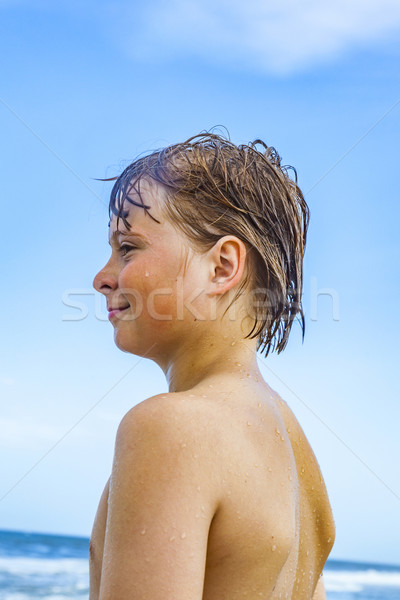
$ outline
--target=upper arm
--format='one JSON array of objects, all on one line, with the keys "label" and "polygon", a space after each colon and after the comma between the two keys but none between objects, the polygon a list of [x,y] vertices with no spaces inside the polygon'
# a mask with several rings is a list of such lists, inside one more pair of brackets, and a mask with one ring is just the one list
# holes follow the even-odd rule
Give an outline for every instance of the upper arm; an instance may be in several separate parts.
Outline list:
[{"label": "upper arm", "polygon": [[89,600],[91,600],[99,597],[101,566],[101,558],[103,553],[107,514],[107,508],[109,488],[109,480],[108,480],[101,496],[93,525],[89,546],[89,567],[90,587]]},{"label": "upper arm", "polygon": [[156,600],[201,600],[203,588],[209,528],[218,504],[207,445],[204,418],[196,419],[191,411],[167,402],[148,401],[137,406],[125,416],[118,430],[111,480],[100,592],[100,600],[142,600],[147,597]]}]

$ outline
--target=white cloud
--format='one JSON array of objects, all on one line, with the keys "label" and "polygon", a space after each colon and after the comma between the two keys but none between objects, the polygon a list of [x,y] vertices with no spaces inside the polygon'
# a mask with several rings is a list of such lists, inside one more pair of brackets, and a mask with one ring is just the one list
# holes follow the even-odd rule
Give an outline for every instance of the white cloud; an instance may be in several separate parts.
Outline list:
[{"label": "white cloud", "polygon": [[145,4],[141,10],[137,7],[130,9],[125,1],[114,5],[114,19],[124,12],[124,23],[120,20],[119,36],[126,49],[136,59],[156,61],[182,57],[198,57],[217,63],[283,74],[305,69],[316,64],[331,60],[355,46],[367,45],[400,31],[400,0],[283,0],[279,2],[266,0],[154,0]]},{"label": "white cloud", "polygon": [[149,0],[143,2],[128,0],[88,0],[84,3],[74,0],[0,0],[0,8],[18,8],[55,13],[70,13],[76,18],[88,20],[90,27],[99,27],[108,31],[130,56],[137,60],[161,63],[172,59],[197,57],[211,63],[225,65],[235,68],[284,74],[291,73],[333,60],[355,47],[365,47],[392,35],[397,44],[400,27],[400,0]]}]

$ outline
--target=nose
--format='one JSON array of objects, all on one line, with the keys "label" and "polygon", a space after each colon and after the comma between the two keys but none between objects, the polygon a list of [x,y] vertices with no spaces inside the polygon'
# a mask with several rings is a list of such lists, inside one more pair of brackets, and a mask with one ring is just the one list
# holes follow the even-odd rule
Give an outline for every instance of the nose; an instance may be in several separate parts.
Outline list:
[{"label": "nose", "polygon": [[97,274],[94,278],[93,282],[93,286],[95,290],[107,296],[109,292],[116,289],[118,285],[118,281],[116,276],[113,273],[110,268],[109,263],[106,264]]}]

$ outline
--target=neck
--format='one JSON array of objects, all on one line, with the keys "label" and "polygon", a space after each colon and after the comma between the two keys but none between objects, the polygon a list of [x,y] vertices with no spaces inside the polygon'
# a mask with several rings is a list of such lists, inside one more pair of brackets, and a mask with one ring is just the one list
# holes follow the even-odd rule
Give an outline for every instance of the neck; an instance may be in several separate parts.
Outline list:
[{"label": "neck", "polygon": [[222,333],[218,336],[214,335],[205,337],[195,343],[191,340],[177,351],[175,355],[163,369],[169,386],[169,392],[182,392],[193,388],[215,377],[220,377],[226,374],[239,373],[244,370],[261,376],[257,363],[256,354],[257,339],[239,339]]}]

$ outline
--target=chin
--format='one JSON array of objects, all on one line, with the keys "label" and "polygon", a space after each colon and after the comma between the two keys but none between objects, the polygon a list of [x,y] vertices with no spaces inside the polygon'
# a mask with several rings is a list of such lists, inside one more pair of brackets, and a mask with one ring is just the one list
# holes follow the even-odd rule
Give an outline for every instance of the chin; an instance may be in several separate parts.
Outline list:
[{"label": "chin", "polygon": [[134,354],[138,354],[138,348],[136,348],[136,345],[132,339],[132,335],[129,336],[126,332],[120,332],[117,327],[114,332],[114,341],[117,347],[122,351],[128,353]]},{"label": "chin", "polygon": [[[156,344],[151,341],[146,341],[144,336],[121,331],[115,328],[114,337],[114,341],[116,345],[121,351],[137,356],[147,358],[152,358]],[[138,340],[142,340],[142,342],[138,344]]]}]

